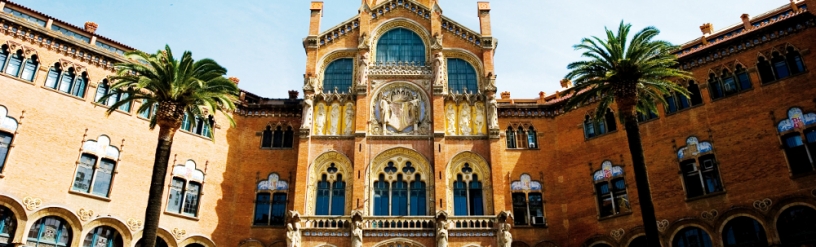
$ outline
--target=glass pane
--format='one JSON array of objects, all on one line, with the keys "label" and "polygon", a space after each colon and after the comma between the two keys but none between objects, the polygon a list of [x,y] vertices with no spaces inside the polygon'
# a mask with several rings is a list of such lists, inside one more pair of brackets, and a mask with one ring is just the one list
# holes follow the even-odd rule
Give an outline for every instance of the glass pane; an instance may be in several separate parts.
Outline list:
[{"label": "glass pane", "polygon": [[407,197],[407,183],[402,181],[401,177],[398,181],[393,183],[392,197],[391,206],[392,204],[391,215],[394,216],[403,216],[407,215],[407,208],[408,204]]},{"label": "glass pane", "polygon": [[346,189],[345,182],[341,181],[336,181],[338,182],[334,182],[334,186],[332,191],[331,215],[344,215],[345,207],[345,191]]},{"label": "glass pane", "polygon": [[481,183],[477,181],[473,181],[471,184],[469,193],[470,199],[470,215],[484,215],[484,208],[483,193]]},{"label": "glass pane", "polygon": [[30,229],[27,241],[29,246],[68,246],[71,240],[71,235],[69,227],[66,227],[65,221],[56,217],[51,216],[49,217],[41,218],[34,223]]},{"label": "glass pane", "polygon": [[60,83],[59,90],[66,93],[71,93],[71,89],[73,88],[74,74],[71,70],[69,70],[65,73],[63,73]]},{"label": "glass pane", "polygon": [[454,193],[454,215],[459,216],[468,216],[467,190],[465,182],[461,181],[460,177],[459,181],[455,181],[454,184],[453,195]]},{"label": "glass pane", "polygon": [[780,60],[778,61],[774,61],[773,65],[776,73],[776,78],[779,79],[785,78],[789,76],[790,74],[788,69],[787,64],[784,60]]},{"label": "glass pane", "polygon": [[263,131],[262,138],[262,143],[261,147],[266,148],[272,147],[272,132],[268,126],[267,129]]},{"label": "glass pane", "polygon": [[86,235],[82,245],[84,247],[122,247],[123,243],[121,238],[118,232],[114,229],[110,227],[105,226],[101,226],[94,229]]},{"label": "glass pane", "polygon": [[666,108],[667,113],[672,113],[677,111],[678,109],[677,105],[675,102],[675,97],[672,95],[670,95],[665,97],[666,103],[667,103]]},{"label": "glass pane", "polygon": [[93,170],[97,160],[95,156],[87,154],[83,154],[80,159],[80,163],[78,166],[73,186],[73,190],[86,193],[90,192],[91,180],[93,176],[94,171]]},{"label": "glass pane", "polygon": [[253,225],[268,225],[270,216],[270,193],[257,193],[255,201],[255,207]]},{"label": "glass pane", "polygon": [[0,171],[1,173],[5,164],[6,158],[8,154],[9,147],[11,144],[13,135],[4,132],[0,132]]},{"label": "glass pane", "polygon": [[679,103],[678,108],[681,109],[685,109],[689,107],[690,107],[690,105],[689,98],[686,97],[682,95],[678,95],[678,101]]},{"label": "glass pane", "polygon": [[533,217],[543,217],[543,204],[542,195],[539,193],[530,193],[529,195],[529,199],[530,215]]},{"label": "glass pane", "polygon": [[600,216],[602,217],[612,215],[615,213],[613,209],[612,202],[612,196],[609,190],[609,185],[606,181],[596,184],[596,193],[598,197],[599,208]]},{"label": "glass pane", "polygon": [[100,83],[99,83],[94,101],[98,103],[105,104],[106,104],[106,102],[102,102],[101,99],[103,97],[108,93],[108,87],[105,81],[104,81]]},{"label": "glass pane", "polygon": [[426,190],[425,183],[420,181],[414,181],[411,186],[410,203],[411,207],[410,211],[410,215],[427,215],[427,205]]},{"label": "glass pane", "polygon": [[182,192],[184,188],[185,181],[181,179],[175,178],[172,181],[170,190],[169,191],[169,197],[167,205],[167,211],[169,212],[180,213],[181,206],[183,198],[182,197]]},{"label": "glass pane", "polygon": [[722,85],[717,80],[713,79],[709,81],[710,90],[712,99],[717,99],[723,97],[724,94],[723,93]]},{"label": "glass pane", "polygon": [[413,62],[419,65],[425,65],[425,47],[423,42],[416,33],[404,28],[397,28],[387,32],[378,40],[377,47],[376,61],[379,63],[382,62],[396,62],[400,61],[405,62]]},{"label": "glass pane", "polygon": [[275,193],[273,197],[272,203],[271,224],[269,225],[278,226],[283,226],[286,212],[287,194],[283,193]]},{"label": "glass pane", "polygon": [[59,76],[60,71],[53,67],[51,67],[48,72],[45,84],[45,86],[54,89],[58,88],[57,87],[57,83]]},{"label": "glass pane", "polygon": [[108,195],[112,179],[112,175],[115,167],[115,162],[111,160],[106,159],[102,159],[100,163],[100,167],[96,172],[96,177],[94,181],[93,194],[100,196],[107,197]]},{"label": "glass pane", "polygon": [[188,188],[185,195],[183,214],[190,216],[197,216],[198,203],[200,194],[200,185],[196,183],[189,183]]},{"label": "glass pane", "polygon": [[477,92],[478,90],[476,73],[473,67],[463,59],[452,58],[447,60],[447,69],[448,77],[449,91],[454,93]]},{"label": "glass pane", "polygon": [[284,142],[283,147],[286,148],[292,148],[293,146],[293,137],[294,131],[293,131],[290,126],[284,133]]},{"label": "glass pane", "polygon": [[336,90],[341,93],[348,93],[353,81],[353,74],[354,60],[350,58],[342,58],[344,59],[339,59],[332,62],[328,65],[324,72],[323,85],[323,92],[333,92]]},{"label": "glass pane", "polygon": [[5,73],[16,77],[19,73],[22,63],[22,56],[18,54],[20,53],[15,53],[9,58],[9,62],[6,68]]},{"label": "glass pane", "polygon": [[380,175],[380,181],[375,182],[374,187],[375,185],[374,206],[374,215],[379,216],[389,216],[389,205],[390,201],[389,190],[389,186],[387,182],[383,182],[384,176]]},{"label": "glass pane", "polygon": [[682,230],[676,234],[672,242],[674,247],[712,247],[711,237],[704,231],[698,228],[694,227],[689,227]]},{"label": "glass pane", "polygon": [[726,95],[729,95],[734,93],[738,91],[736,83],[733,77],[729,76],[726,76],[722,78],[723,84],[723,88]]},{"label": "glass pane", "polygon": [[0,206],[0,245],[5,245],[10,244],[13,238],[16,228],[16,223],[15,218],[13,214],[10,209],[6,208],[7,207]]},{"label": "glass pane", "polygon": [[[131,104],[131,102],[128,102],[123,105],[121,105],[118,109],[122,111],[129,112],[130,112]],[[119,100],[123,100],[127,98],[129,96],[128,93],[121,93],[119,97]],[[77,81],[79,81],[78,79]]]},{"label": "glass pane", "polygon": [[513,193],[512,196],[514,225],[527,225],[527,204],[526,197],[524,193]]},{"label": "glass pane", "polygon": [[329,182],[326,181],[324,176],[323,181],[319,181],[317,184],[316,213],[316,215],[329,215],[330,203],[329,205],[330,193]]},{"label": "glass pane", "polygon": [[277,127],[273,134],[273,142],[272,147],[278,147],[276,148],[282,147],[283,135],[283,133],[281,127]]},{"label": "glass pane", "polygon": [[738,78],[741,89],[744,90],[750,89],[752,85],[751,84],[750,78],[747,72],[741,71],[743,72],[738,72],[737,77]]},{"label": "glass pane", "polygon": [[21,78],[28,81],[33,81],[35,74],[37,70],[37,64],[36,59],[37,58],[33,57],[28,59],[27,58]]}]

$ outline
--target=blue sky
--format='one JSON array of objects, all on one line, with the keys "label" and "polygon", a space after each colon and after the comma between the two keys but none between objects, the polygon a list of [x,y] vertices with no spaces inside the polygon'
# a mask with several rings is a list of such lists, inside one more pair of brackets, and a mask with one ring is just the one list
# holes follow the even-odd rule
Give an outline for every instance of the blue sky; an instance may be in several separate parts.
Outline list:
[{"label": "blue sky", "polygon": [[[85,21],[94,21],[100,25],[96,33],[141,50],[153,52],[168,44],[176,51],[191,50],[195,58],[211,57],[230,70],[228,75],[240,78],[240,88],[265,97],[280,98],[287,97],[287,90],[300,90],[305,63],[305,53],[302,47],[302,40],[308,33],[309,0],[238,0],[222,1],[184,0],[141,0],[137,1],[91,0],[56,1],[52,0],[17,0],[16,2],[81,27]],[[602,35],[604,26],[616,27],[621,20],[632,23],[636,31],[648,26],[655,26],[663,32],[658,38],[680,44],[701,36],[699,25],[710,21],[717,30],[741,22],[740,15],[746,13],[755,16],[786,4],[788,0],[593,0],[580,1],[526,0],[493,0],[491,14],[493,35],[500,40],[495,60],[498,91],[510,91],[513,98],[536,98],[540,90],[550,94],[560,89],[559,80],[567,73],[566,64],[581,59],[580,54],[571,47],[583,37]],[[475,0],[440,0],[443,14],[474,30],[479,30]],[[355,15],[362,0],[324,0],[325,4],[321,30],[325,30]]]}]

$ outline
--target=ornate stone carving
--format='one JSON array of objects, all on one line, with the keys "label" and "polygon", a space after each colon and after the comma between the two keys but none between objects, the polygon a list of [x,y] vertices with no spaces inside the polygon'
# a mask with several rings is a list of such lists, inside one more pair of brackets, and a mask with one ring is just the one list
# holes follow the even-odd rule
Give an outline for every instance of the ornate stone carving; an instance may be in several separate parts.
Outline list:
[{"label": "ornate stone carving", "polygon": [[358,49],[369,49],[369,41],[367,36],[368,36],[366,32],[363,32],[359,35],[358,40]]},{"label": "ornate stone carving", "polygon": [[316,108],[315,109],[315,127],[313,133],[313,134],[318,135],[323,135],[324,131],[324,127],[326,122],[326,107],[324,103],[318,103]]},{"label": "ornate stone carving", "polygon": [[141,229],[142,225],[142,221],[137,220],[132,218],[129,218],[126,222],[126,223],[131,231],[135,232]]},{"label": "ornate stone carving", "polygon": [[459,119],[459,123],[460,131],[461,135],[472,135],[471,128],[471,110],[470,106],[466,103],[464,103],[460,108]]},{"label": "ornate stone carving", "polygon": [[499,242],[498,246],[503,247],[511,247],[513,240],[512,235],[510,232],[510,224],[506,223],[503,223],[499,232],[499,236],[498,240]]},{"label": "ornate stone carving", "polygon": [[331,108],[329,116],[330,123],[329,128],[326,132],[327,135],[338,135],[339,129],[340,131],[341,117],[341,107],[339,103],[335,103],[331,105]]},{"label": "ornate stone carving", "polygon": [[[333,182],[340,175],[345,180],[352,177],[352,165],[350,159],[342,153],[335,151],[328,151],[316,157],[309,166],[308,177],[306,181],[318,181],[323,175],[327,176],[329,182]],[[317,187],[316,183],[307,183],[306,205],[306,209],[305,213],[311,215],[315,214],[316,197]],[[348,209],[352,204],[352,198],[348,195],[345,199],[345,204]],[[353,183],[347,183],[346,189],[351,190],[353,189]],[[290,211],[294,218],[300,216],[294,215],[296,211]],[[346,216],[347,210],[343,212]]]},{"label": "ornate stone carving", "polygon": [[438,33],[437,33],[433,35],[433,42],[431,46],[431,49],[434,50],[439,50],[443,49],[443,35]]},{"label": "ornate stone carving", "polygon": [[430,122],[429,117],[429,105],[427,97],[418,89],[409,84],[403,83],[394,83],[382,88],[372,102],[371,114],[379,125],[379,129],[373,128],[371,134],[392,135],[422,135],[429,134],[430,128],[428,128]]},{"label": "ornate stone carving", "polygon": [[669,221],[665,219],[657,222],[658,230],[661,232],[665,231],[669,225]]},{"label": "ornate stone carving", "polygon": [[287,226],[286,237],[286,241],[287,247],[300,247],[301,241],[301,235],[299,227],[299,223],[294,223],[296,224],[288,223]]},{"label": "ornate stone carving", "polygon": [[445,113],[447,125],[446,128],[446,134],[449,135],[456,135],[456,112],[454,104],[450,103],[452,104],[447,104],[446,109],[446,113]]},{"label": "ornate stone carving", "polygon": [[354,247],[362,247],[363,245],[363,232],[362,225],[361,221],[356,221],[353,226],[352,233],[352,239],[351,246]]},{"label": "ornate stone carving", "polygon": [[391,77],[396,76],[400,76],[404,77],[406,76],[423,78],[427,78],[433,75],[433,71],[432,66],[410,62],[378,62],[371,64],[369,69],[367,75],[374,76],[378,78],[383,76],[387,76]]},{"label": "ornate stone carving", "polygon": [[86,221],[90,220],[93,216],[94,215],[94,211],[92,210],[87,210],[83,208],[80,208],[77,213],[77,214],[82,221]]},{"label": "ornate stone carving", "polygon": [[305,91],[314,91],[317,85],[317,78],[313,77],[304,77],[304,85],[302,89]]},{"label": "ornate stone carving", "polygon": [[488,109],[487,114],[488,112],[489,119],[488,123],[489,129],[499,129],[498,120],[497,105],[497,101],[494,97],[490,97],[490,99],[488,102]]},{"label": "ornate stone carving", "polygon": [[715,219],[718,215],[718,211],[713,209],[709,211],[705,211],[701,213],[701,217],[706,220],[711,221]]},{"label": "ornate stone carving", "polygon": [[449,240],[448,231],[449,223],[445,220],[441,221],[437,222],[437,230],[436,235],[437,243],[437,247],[447,247],[448,245],[448,238]]},{"label": "ornate stone carving", "polygon": [[764,212],[768,211],[772,205],[773,203],[771,199],[767,198],[764,199],[755,201],[754,200],[753,207]]},{"label": "ornate stone carving", "polygon": [[352,135],[354,131],[354,115],[355,111],[354,109],[354,105],[350,103],[347,103],[345,107],[345,113],[343,118],[344,120],[344,125],[343,134],[346,135]]},{"label": "ornate stone carving", "polygon": [[177,228],[174,228],[171,232],[172,235],[178,240],[180,240],[184,238],[186,234],[186,230]]},{"label": "ornate stone carving", "polygon": [[368,80],[369,66],[369,54],[367,51],[363,51],[361,55],[358,56],[357,79],[357,85],[361,86],[367,84]]},{"label": "ornate stone carving", "polygon": [[620,228],[619,229],[611,231],[610,234],[614,239],[619,241],[621,238],[625,233],[624,229]]},{"label": "ornate stone carving", "polygon": [[483,103],[478,103],[476,104],[475,105],[475,116],[473,121],[474,125],[474,131],[476,135],[482,135],[487,134],[484,132],[485,126],[485,107]]},{"label": "ornate stone carving", "polygon": [[306,95],[304,96],[303,107],[303,115],[302,113],[303,118],[302,123],[300,128],[303,129],[311,129],[312,125],[313,109],[312,110],[313,102],[313,95]]},{"label": "ornate stone carving", "polygon": [[38,208],[42,205],[42,199],[34,197],[25,197],[22,202],[26,209],[27,210],[32,211]]},{"label": "ornate stone carving", "polygon": [[441,51],[434,54],[433,67],[433,86],[442,86],[446,84],[446,80],[445,80],[447,72],[445,68],[445,60],[444,56]]}]

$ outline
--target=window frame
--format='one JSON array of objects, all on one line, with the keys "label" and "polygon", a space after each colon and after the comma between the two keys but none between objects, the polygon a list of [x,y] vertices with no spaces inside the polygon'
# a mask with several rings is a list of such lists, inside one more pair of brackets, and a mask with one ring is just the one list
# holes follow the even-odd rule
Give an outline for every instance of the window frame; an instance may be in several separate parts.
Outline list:
[{"label": "window frame", "polygon": [[[545,228],[548,227],[547,217],[545,208],[546,200],[544,200],[544,193],[542,183],[538,181],[532,180],[529,174],[524,173],[519,176],[519,180],[511,182],[510,188],[512,201],[512,210],[514,217],[514,227],[541,227]],[[540,199],[540,204],[541,216],[534,216],[533,214],[534,210],[531,199],[533,195],[538,195]],[[523,223],[516,222],[518,214],[515,210],[523,208],[525,215]],[[517,195],[522,195],[524,200],[523,206],[515,200]],[[542,217],[543,223],[539,224],[534,224],[534,218],[537,218]]]},{"label": "window frame", "polygon": [[[428,185],[430,182],[419,173],[411,160],[398,163],[391,161],[388,162],[383,171],[377,172],[377,179],[372,182],[372,198],[380,198],[372,200],[372,216],[387,217],[402,217],[425,216],[431,216],[431,210],[427,201],[430,196]],[[411,186],[418,182],[422,184],[424,188],[424,197],[416,193],[416,198],[412,197],[414,191],[419,191],[419,188],[416,189]],[[417,203],[420,198],[424,198],[425,203],[418,205],[411,205],[415,198]],[[397,190],[406,193],[404,197],[399,198],[395,195]],[[382,193],[387,193],[387,205],[379,204],[384,201]],[[404,208],[405,214],[394,213],[395,209],[402,211]],[[387,207],[388,214],[384,214],[380,211]],[[404,184],[403,188],[396,188],[398,183]],[[404,204],[401,202],[394,202],[401,199],[404,200]],[[419,212],[424,212],[424,215],[420,215]],[[412,215],[414,211],[418,215]]]},{"label": "window frame", "polygon": [[[488,198],[486,198],[487,194],[485,191],[485,178],[479,179],[479,175],[472,171],[473,168],[466,161],[461,170],[455,173],[455,179],[451,181],[450,187],[454,189],[453,199],[455,204],[455,202],[457,197],[455,183],[463,183],[464,187],[459,189],[465,191],[465,195],[466,211],[462,214],[457,213],[457,206],[454,204],[453,209],[453,216],[483,216],[487,215],[488,206],[487,203]],[[477,214],[473,212],[476,205],[472,204],[476,201],[473,194],[472,196],[472,191],[477,189],[472,188],[473,183],[478,183],[481,194],[481,214]],[[471,169],[468,172],[467,169]]]},{"label": "window frame", "polygon": [[[81,245],[83,247],[95,247],[99,236],[103,234],[97,232],[107,230],[112,231],[112,238],[106,238],[109,240],[105,247],[124,247],[124,241],[122,235],[114,228],[110,226],[104,225],[100,225],[90,230],[83,239]],[[92,235],[90,240],[87,238]],[[117,246],[117,240],[120,245]]]},{"label": "window frame", "polygon": [[[355,84],[355,71],[356,67],[355,62],[355,58],[351,57],[343,57],[333,60],[327,64],[323,71],[321,83],[322,83],[322,91],[325,93],[330,93],[335,92],[335,86],[338,93],[351,93]],[[348,87],[340,87],[346,85],[341,85],[338,83],[344,81],[348,81]],[[349,66],[351,68],[345,68]]]},{"label": "window frame", "polygon": [[[74,232],[68,221],[58,216],[51,215],[49,216],[45,216],[36,220],[31,226],[28,230],[28,235],[27,233],[24,240],[27,246],[30,246],[28,241],[34,241],[35,245],[33,246],[38,246],[42,241],[42,236],[48,220],[55,220],[60,223],[56,231],[60,233],[55,235],[55,239],[54,243],[46,243],[50,246],[61,247],[68,247],[72,246],[72,242],[74,238]],[[37,237],[33,239],[31,237],[32,231],[35,227],[39,228],[37,231]],[[66,233],[68,236],[68,241],[63,245],[59,244]],[[67,230],[67,233],[63,232]]]},{"label": "window frame", "polygon": [[[816,123],[806,124],[803,120],[802,126],[798,127],[793,126],[789,129],[780,132],[780,126],[783,122],[790,121],[790,112],[796,109],[802,114],[801,118],[806,114],[813,114],[813,112],[806,112],[800,107],[791,107],[786,112],[785,118],[777,122],[777,134],[780,141],[780,151],[783,152],[789,172],[790,177],[793,178],[804,177],[809,175],[816,174],[816,148],[816,141],[812,142],[813,147],[809,146],[809,142],[807,138],[807,132],[816,131]],[[791,158],[787,150],[801,146],[805,151],[805,153],[808,157],[811,169],[807,171],[798,172],[794,173],[794,171]],[[794,136],[799,138],[803,145],[789,148],[787,144],[787,139]]]},{"label": "window frame", "polygon": [[[4,106],[0,104],[0,133],[7,135],[10,139],[5,148],[5,154],[0,161],[0,178],[3,177],[2,173],[3,173],[10,156],[11,151],[13,147],[15,138],[17,133],[17,129],[19,126],[19,122],[14,118],[8,115],[8,109]],[[12,127],[6,127],[2,126],[8,121],[8,123],[13,123]]]},{"label": "window frame", "polygon": [[[605,113],[603,119],[595,120],[591,115],[586,115],[582,124],[584,135],[585,141],[591,140],[617,132],[617,127],[618,123],[611,108],[607,108]],[[593,136],[589,136],[587,132],[587,127],[592,127],[593,132]],[[610,130],[610,126],[614,126],[612,130]],[[610,125],[610,123],[614,123],[614,125]],[[602,132],[604,133],[597,133]]]},{"label": "window frame", "polygon": [[[289,186],[287,181],[280,179],[280,175],[274,172],[268,175],[267,178],[256,183],[255,198],[253,207],[252,227],[262,227],[283,228],[286,223],[285,219],[290,199]],[[267,203],[267,210],[268,216],[264,225],[264,223],[259,224],[257,219],[258,207],[258,197],[262,194],[268,194],[269,200],[262,203]],[[276,195],[283,195],[284,197],[283,205],[284,209],[282,215],[280,215],[281,219],[280,224],[275,224],[273,220],[276,202]]]},{"label": "window frame", "polygon": [[[167,203],[164,212],[168,214],[182,217],[197,220],[200,214],[201,205],[203,201],[202,199],[204,194],[203,192],[205,183],[204,179],[206,174],[197,168],[197,164],[191,159],[182,164],[174,165],[172,170],[170,183],[167,186]],[[178,180],[182,182],[182,186],[180,189],[181,193],[179,193],[181,200],[178,205],[178,212],[170,211],[171,190],[173,190],[173,182]],[[191,215],[185,212],[188,202],[187,203],[189,189],[191,184],[199,185],[196,197],[195,213]],[[194,175],[187,175],[183,176],[176,173],[176,168],[180,168],[184,167],[188,172],[191,168],[195,171],[190,171],[190,173],[197,172],[201,172],[201,179],[196,179]]]},{"label": "window frame", "polygon": [[[340,216],[345,215],[350,205],[348,205],[349,194],[344,192],[343,194],[343,200],[338,202],[342,202],[342,206],[340,209],[335,207],[336,200],[335,195],[335,191],[341,189],[336,187],[337,183],[342,183],[344,191],[349,187],[348,180],[344,180],[343,172],[340,171],[341,168],[335,162],[331,162],[327,168],[319,174],[321,178],[315,184],[315,201],[314,199],[315,208],[314,215],[327,216]],[[321,188],[325,194],[326,205],[321,206]],[[326,213],[318,213],[318,208],[325,208]],[[320,187],[321,183],[325,183],[327,187],[323,188]],[[335,212],[336,210],[340,210],[342,212]]]},{"label": "window frame", "polygon": [[[691,136],[686,139],[686,146],[679,148],[676,152],[678,158],[679,174],[685,197],[687,202],[710,197],[720,195],[726,193],[726,188],[723,181],[720,167],[720,163],[716,158],[716,154],[710,142],[706,141],[699,141],[696,136]],[[701,193],[698,195],[691,196],[690,191],[690,186],[687,182],[687,177],[691,177],[696,175],[696,180],[693,181],[699,181]],[[719,188],[709,193],[706,184],[705,174],[711,174],[716,175]],[[687,172],[684,166],[689,164],[693,165],[693,170]],[[706,161],[711,161],[712,168],[705,168]],[[702,143],[703,151],[700,148]]]},{"label": "window frame", "polygon": [[[111,201],[110,196],[112,192],[114,181],[118,172],[121,155],[119,148],[112,145],[108,136],[103,134],[96,139],[89,139],[84,142],[77,162],[69,192],[72,193],[82,195],[107,201]],[[82,162],[84,157],[93,157],[93,163],[90,168],[90,178],[88,181],[88,186],[87,191],[83,191],[76,187],[78,175],[83,166],[84,163]],[[105,195],[102,195],[95,193],[95,189],[100,179],[98,178],[101,173],[106,173],[104,168],[102,166],[103,160],[109,161],[114,166],[109,172],[109,179],[107,179],[107,185],[108,187]],[[91,144],[88,142],[94,142],[94,145],[99,145],[99,140],[103,138],[103,137],[107,139],[109,144],[104,150],[98,150],[94,152],[87,150],[85,146]],[[117,157],[112,157],[108,156],[107,152],[107,148],[114,148],[117,152]]]},{"label": "window frame", "polygon": [[[602,162],[601,169],[593,171],[593,192],[596,202],[597,216],[598,220],[602,220],[632,214],[632,209],[628,189],[629,183],[626,182],[624,168],[622,165],[615,165],[610,161],[607,160]],[[618,208],[615,200],[618,195],[615,194],[615,186],[614,182],[623,181],[626,200],[628,209],[624,211]],[[607,185],[608,193],[602,193],[605,194],[609,194],[609,199],[610,197],[613,212],[609,215],[603,215],[602,210],[603,202],[601,193],[598,189],[599,185],[603,185]],[[597,179],[596,177],[598,173],[607,171],[607,166],[609,171],[610,176],[605,176],[601,179]],[[617,168],[620,169],[620,174],[615,175],[613,169]]]}]

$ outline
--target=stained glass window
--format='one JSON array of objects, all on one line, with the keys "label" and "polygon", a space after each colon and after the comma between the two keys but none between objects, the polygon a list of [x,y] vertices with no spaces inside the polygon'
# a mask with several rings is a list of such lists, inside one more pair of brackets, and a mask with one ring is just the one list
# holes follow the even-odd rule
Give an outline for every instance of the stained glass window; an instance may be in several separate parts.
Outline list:
[{"label": "stained glass window", "polygon": [[376,60],[378,63],[391,62],[413,62],[418,65],[425,65],[426,60],[425,45],[419,36],[410,30],[403,28],[398,28],[391,30],[382,35],[377,44],[376,55]]},{"label": "stained glass window", "polygon": [[58,217],[53,216],[49,216],[37,220],[30,228],[27,239],[26,246],[35,247],[65,247],[70,246],[72,235],[70,227],[66,222],[66,221]]},{"label": "stained glass window", "polygon": [[476,73],[472,65],[462,59],[455,58],[447,59],[447,65],[448,81],[449,91],[455,93],[469,93],[478,92],[477,79]]},{"label": "stained glass window", "polygon": [[123,247],[123,241],[121,236],[116,230],[111,227],[105,226],[95,227],[91,232],[89,232],[86,236],[83,242],[82,247]]},{"label": "stained glass window", "polygon": [[333,61],[325,69],[323,81],[323,92],[333,92],[335,91],[343,93],[348,93],[353,81],[353,71],[354,63],[352,58],[344,58]]}]

